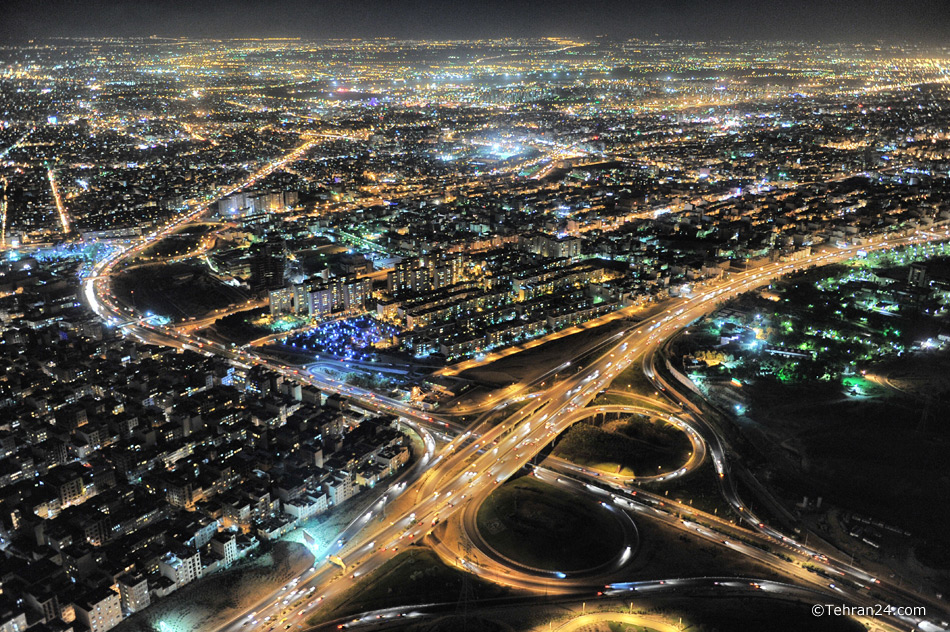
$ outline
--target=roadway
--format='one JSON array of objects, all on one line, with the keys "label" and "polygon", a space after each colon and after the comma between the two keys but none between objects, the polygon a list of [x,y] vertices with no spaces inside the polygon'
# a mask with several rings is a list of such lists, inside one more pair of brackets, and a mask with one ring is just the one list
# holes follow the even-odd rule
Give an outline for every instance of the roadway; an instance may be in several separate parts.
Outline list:
[{"label": "roadway", "polygon": [[[413,483],[391,488],[386,492],[386,520],[366,520],[366,524],[354,526],[352,537],[340,541],[339,557],[347,568],[345,573],[332,566],[317,567],[299,582],[312,594],[327,596],[346,589],[362,574],[378,567],[403,547],[428,535],[434,526],[477,498],[484,498],[497,485],[528,464],[554,437],[576,420],[571,413],[585,407],[638,357],[688,324],[733,297],[766,284],[783,275],[809,267],[828,264],[854,257],[858,251],[904,246],[936,239],[947,239],[947,235],[931,233],[892,238],[875,238],[869,244],[814,254],[799,261],[771,263],[701,287],[695,295],[673,301],[671,307],[614,336],[612,345],[576,374],[558,380],[501,423],[491,424],[491,415],[484,415],[428,462],[424,474]],[[367,409],[395,413],[410,421],[460,431],[446,419],[415,410],[407,405],[349,385],[276,363],[272,360],[185,333],[145,322],[123,329],[145,341],[219,355],[237,363],[262,365],[293,379],[350,397]],[[295,151],[261,169],[245,182],[218,191],[215,196],[165,227],[141,238],[124,250],[117,250],[97,265],[84,283],[85,298],[95,312],[108,322],[127,320],[134,314],[116,303],[108,285],[119,264],[186,224],[200,218],[213,200],[245,187],[303,154],[315,141],[309,141]],[[789,539],[761,524],[740,502],[725,459],[725,449],[716,434],[703,435],[728,498],[747,519],[773,538]],[[320,605],[314,598],[296,616],[302,617]],[[878,581],[854,568],[849,573],[867,582]],[[231,631],[243,627],[246,621],[236,621],[220,629]],[[553,576],[543,583],[556,588],[561,577]],[[691,426],[703,427],[700,419],[694,412]],[[844,592],[842,598],[856,599]]]},{"label": "roadway", "polygon": [[[606,496],[593,499],[605,508],[619,523],[623,532],[623,542],[611,559],[595,566],[583,569],[547,569],[530,566],[506,556],[492,547],[482,536],[476,524],[476,517],[482,498],[476,498],[453,516],[444,531],[456,536],[450,539],[432,536],[427,541],[444,562],[452,563],[494,583],[546,594],[571,594],[622,579],[626,575],[639,547],[639,534],[632,516],[614,503],[604,501]],[[557,485],[576,495],[590,495],[591,489],[584,483],[568,478],[557,478]],[[471,558],[464,549],[459,550],[459,542],[468,542],[483,555],[479,558]],[[546,478],[535,470],[535,474],[541,481]],[[558,580],[552,584],[551,578]]]},{"label": "roadway", "polygon": [[590,406],[574,411],[567,423],[575,422],[599,415],[645,415],[654,420],[661,420],[675,427],[685,434],[691,445],[691,450],[686,462],[670,471],[658,473],[625,474],[621,472],[609,472],[603,469],[585,468],[554,456],[547,457],[546,461],[567,470],[589,473],[601,478],[625,484],[635,482],[639,484],[667,481],[684,476],[699,467],[706,458],[706,443],[688,421],[674,414],[659,414],[655,408],[631,405],[606,405],[604,406]]},{"label": "roadway", "polygon": [[[768,524],[751,510],[740,497],[736,489],[736,480],[733,470],[742,467],[728,463],[726,456],[731,451],[712,425],[704,420],[699,409],[679,385],[663,377],[654,367],[657,346],[644,359],[645,370],[655,385],[674,401],[680,401],[684,407],[692,409],[690,417],[703,437],[711,441],[717,464],[721,462],[720,490],[723,497],[732,507],[748,529],[776,544],[792,551],[797,561],[820,562],[819,566],[833,575],[846,579],[853,584],[863,588],[874,586],[876,591],[885,592],[894,599],[892,603],[914,604],[924,600],[935,611],[947,611],[947,604],[929,595],[922,595],[886,579],[881,580],[869,572],[817,548],[808,546],[784,534]],[[763,500],[773,507],[781,507],[780,503],[770,497]],[[745,477],[752,477],[746,472],[741,472]]]},{"label": "roadway", "polygon": [[5,176],[0,175],[0,182],[2,182],[3,190],[3,196],[0,200],[0,251],[6,250],[6,232],[8,212],[8,196],[9,184]]},{"label": "roadway", "polygon": [[[851,258],[860,250],[897,247],[919,242],[925,238],[912,236],[820,253],[797,262],[778,262],[736,274],[692,297],[681,299],[669,309],[643,321],[628,333],[622,332],[616,337],[614,345],[578,373],[560,380],[503,422],[489,428],[476,426],[450,443],[423,478],[404,492],[390,511],[393,519],[388,526],[360,534],[359,543],[369,541],[374,545],[371,551],[357,545],[343,558],[351,580],[380,565],[400,547],[428,535],[440,520],[444,521],[466,503],[476,503],[489,494],[493,487],[524,467],[550,440],[574,422],[571,412],[585,406],[636,358],[689,323],[737,295],[767,284],[777,277],[808,267],[827,264]],[[732,481],[721,442],[715,434],[711,442],[707,436],[707,447],[722,481]],[[565,578],[554,575],[539,582],[533,577],[533,586],[556,592]],[[860,603],[857,596],[834,587],[838,597]],[[790,544],[784,536],[762,525],[768,534]],[[731,498],[739,502],[734,483],[730,483]],[[866,582],[877,582],[874,577],[857,575]],[[339,586],[339,582],[329,582],[326,588]],[[754,548],[745,553],[757,557]]]},{"label": "roadway", "polygon": [[[559,619],[566,615],[573,617],[556,629],[552,624],[534,629],[573,631],[582,626],[611,621],[619,621],[662,631],[683,630],[682,622],[672,623],[668,616],[636,614],[634,609],[654,608],[661,604],[692,598],[777,599],[794,604],[828,604],[827,595],[809,588],[762,578],[729,576],[704,576],[678,579],[657,579],[619,584],[614,588],[608,587],[597,595],[588,594],[550,597],[539,601],[537,597],[516,597],[497,600],[489,604],[479,604],[477,617],[491,620],[524,619],[525,610],[536,606],[539,620],[550,618],[552,614]],[[333,620],[316,627],[314,631],[343,629],[370,630],[402,630],[409,623],[457,613],[458,601],[378,609]],[[875,619],[867,618],[860,621],[873,632],[885,629]]]},{"label": "roadway", "polygon": [[70,224],[68,214],[62,199],[56,179],[55,174],[52,168],[48,168],[47,173],[52,195],[60,222],[64,236],[70,232]]}]

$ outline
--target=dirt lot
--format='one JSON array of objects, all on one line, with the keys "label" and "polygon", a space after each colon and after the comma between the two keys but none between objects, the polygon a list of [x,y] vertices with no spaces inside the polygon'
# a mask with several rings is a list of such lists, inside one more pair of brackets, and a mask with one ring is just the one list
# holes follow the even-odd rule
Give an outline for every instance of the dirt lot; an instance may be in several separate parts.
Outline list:
[{"label": "dirt lot", "polygon": [[303,545],[290,542],[278,542],[271,552],[238,563],[230,569],[189,584],[156,603],[152,604],[148,609],[127,619],[114,629],[118,632],[159,632],[160,621],[176,632],[186,632],[211,629],[223,624],[254,605],[258,600],[281,586],[313,564],[314,558]]}]

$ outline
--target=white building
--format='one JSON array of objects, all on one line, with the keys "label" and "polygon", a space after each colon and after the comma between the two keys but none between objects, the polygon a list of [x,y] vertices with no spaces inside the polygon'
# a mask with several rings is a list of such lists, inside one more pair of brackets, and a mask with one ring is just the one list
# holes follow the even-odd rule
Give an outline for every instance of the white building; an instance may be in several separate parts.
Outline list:
[{"label": "white building", "polygon": [[159,562],[160,573],[176,583],[177,589],[201,577],[201,565],[200,552],[194,549],[184,549],[177,555],[170,553],[166,554]]},{"label": "white building", "polygon": [[221,556],[223,566],[228,568],[237,558],[237,545],[235,535],[230,533],[222,533],[211,539],[211,548],[214,553]]},{"label": "white building", "polygon": [[74,602],[74,606],[76,618],[83,623],[92,632],[104,632],[119,624],[123,618],[121,607],[120,595],[105,586],[89,593],[82,599]]},{"label": "white building", "polygon": [[283,503],[283,508],[284,512],[292,516],[299,521],[307,520],[313,516],[325,512],[328,508],[328,499],[326,493],[312,494],[306,493]]},{"label": "white building", "polygon": [[358,490],[354,476],[348,472],[340,470],[334,473],[332,477],[326,481],[331,506],[337,506],[344,502],[354,495]]},{"label": "white building", "polygon": [[150,596],[148,582],[144,575],[127,573],[117,578],[122,611],[128,615],[139,611],[150,605]]}]

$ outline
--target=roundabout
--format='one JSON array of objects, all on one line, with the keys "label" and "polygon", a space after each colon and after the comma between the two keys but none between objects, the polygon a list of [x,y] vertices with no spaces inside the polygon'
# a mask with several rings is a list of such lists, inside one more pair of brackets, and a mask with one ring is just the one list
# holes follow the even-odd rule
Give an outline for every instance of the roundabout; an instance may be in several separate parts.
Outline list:
[{"label": "roundabout", "polygon": [[[497,505],[490,494],[474,499],[445,523],[438,533],[431,535],[427,542],[443,561],[495,583],[545,594],[568,594],[603,586],[624,577],[628,567],[636,557],[639,541],[636,524],[626,511],[614,505],[609,495],[598,501],[585,486],[571,479],[559,478],[556,483],[543,483],[532,476],[524,476],[508,484],[523,488],[515,494],[505,491]],[[517,513],[494,525],[496,533],[489,533],[486,526],[499,519],[497,515],[478,516],[487,499],[490,511],[499,506],[514,509],[516,497],[522,494],[538,497],[519,506]],[[549,534],[544,531],[563,506],[561,499],[573,498],[572,525]],[[520,528],[527,544],[519,551],[497,535],[511,528]],[[599,525],[592,531],[577,530],[577,520],[596,516]],[[558,544],[569,543],[567,548],[557,549]],[[541,496],[554,492],[553,500]],[[526,534],[524,530],[533,528],[535,532]],[[595,542],[589,538],[604,538]],[[498,532],[499,523],[504,529]]]},{"label": "roundabout", "polygon": [[[568,593],[602,586],[622,578],[636,557],[640,544],[640,536],[632,516],[608,492],[567,477],[545,477],[545,483],[530,474],[481,491],[430,536],[428,542],[443,561],[495,582],[514,587],[546,593]],[[554,456],[546,457],[566,472],[589,474],[621,484],[655,482],[681,477],[699,467],[706,458],[706,444],[690,424],[671,411],[660,411],[656,407],[627,404],[586,407],[572,411],[565,419],[565,427],[595,417],[645,415],[655,422],[668,424],[684,434],[690,445],[689,457],[674,470],[639,476],[622,472],[597,471]]]},{"label": "roundabout", "polygon": [[605,419],[610,417],[639,415],[647,417],[651,423],[661,422],[669,425],[683,433],[690,444],[688,456],[685,462],[674,467],[653,473],[649,472],[638,474],[626,468],[615,468],[611,471],[605,468],[584,463],[578,463],[562,456],[551,455],[549,459],[566,468],[582,473],[593,472],[597,476],[623,483],[655,483],[680,477],[694,470],[704,462],[706,455],[706,444],[700,435],[687,421],[672,413],[660,412],[653,408],[636,405],[607,405],[579,409],[573,412],[569,421],[573,424],[588,419],[600,417]]},{"label": "roundabout", "polygon": [[571,494],[565,486],[544,483],[531,476],[525,476],[497,487],[479,506],[466,507],[462,519],[467,533],[479,550],[496,560],[519,570],[544,576],[567,576],[580,577],[597,574],[631,558],[639,544],[636,526],[626,513],[617,511],[611,504],[598,502],[594,499]]}]

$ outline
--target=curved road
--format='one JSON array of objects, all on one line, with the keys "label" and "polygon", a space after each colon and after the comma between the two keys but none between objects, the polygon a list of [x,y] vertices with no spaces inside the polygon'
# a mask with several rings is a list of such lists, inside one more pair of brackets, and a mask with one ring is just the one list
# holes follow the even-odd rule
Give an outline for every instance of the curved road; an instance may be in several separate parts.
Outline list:
[{"label": "curved road", "polygon": [[[558,433],[567,427],[570,413],[584,407],[641,353],[655,346],[698,317],[715,309],[721,302],[770,282],[774,278],[805,268],[837,262],[855,256],[858,250],[873,250],[948,239],[947,234],[919,233],[895,238],[873,237],[869,244],[814,254],[802,261],[774,263],[730,276],[721,281],[700,286],[696,295],[672,301],[673,306],[612,337],[614,345],[573,376],[563,377],[497,426],[478,421],[433,458],[421,480],[400,489],[393,488],[387,502],[390,521],[369,521],[339,552],[348,570],[322,567],[307,582],[318,591],[327,593],[342,590],[363,572],[379,566],[391,553],[396,542],[424,537],[440,519],[453,514],[468,496],[506,479],[527,464],[544,447],[549,431]],[[393,412],[423,424],[433,424],[448,428],[449,422],[365,390],[326,380],[245,351],[240,351],[194,336],[144,322],[130,325],[123,330],[145,341],[217,354],[239,363],[263,365],[285,376],[354,398],[368,409]],[[136,316],[114,302],[108,282],[119,264],[176,229],[202,216],[210,201],[163,228],[143,237],[124,250],[116,251],[94,267],[93,274],[84,280],[85,297],[96,313],[109,322],[126,321]],[[248,185],[304,153],[316,141],[309,141],[295,151],[265,167],[244,182],[216,193],[221,197]],[[714,434],[704,437],[722,479],[730,479],[722,448]],[[318,605],[315,600],[299,613],[299,617]],[[226,630],[238,630],[243,624],[238,619]],[[842,594],[853,603],[862,603],[856,596]],[[920,619],[902,623],[921,624]],[[785,538],[776,532],[773,537]]]}]

